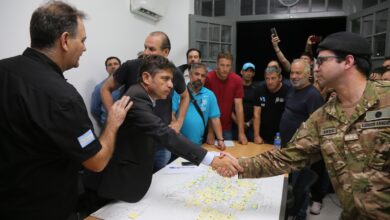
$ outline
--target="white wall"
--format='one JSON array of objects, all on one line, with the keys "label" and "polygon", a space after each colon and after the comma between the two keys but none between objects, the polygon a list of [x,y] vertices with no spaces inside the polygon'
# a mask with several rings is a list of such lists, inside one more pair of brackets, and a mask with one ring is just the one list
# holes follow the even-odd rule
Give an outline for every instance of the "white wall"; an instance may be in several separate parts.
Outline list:
[{"label": "white wall", "polygon": [[[180,65],[186,62],[185,53],[188,48],[188,33],[189,27],[188,14],[193,12],[193,0],[162,0],[167,7],[165,16],[158,22],[154,22],[130,12],[130,0],[68,0],[68,2],[87,14],[88,18],[85,22],[87,37],[86,44],[87,50],[80,59],[80,67],[65,72],[65,76],[71,84],[75,86],[84,99],[85,103],[89,110],[90,100],[90,96],[95,85],[105,78],[107,74],[105,71],[104,62],[107,56],[117,56],[123,61],[135,58],[138,51],[143,50],[143,46],[144,40],[148,33],[158,30],[163,31],[170,37],[172,48],[169,57],[176,65]],[[29,35],[29,23],[32,12],[38,7],[46,1],[40,0],[7,0],[0,3],[0,28],[1,32],[0,45],[0,59],[21,54],[25,48],[29,46],[30,42]]]}]

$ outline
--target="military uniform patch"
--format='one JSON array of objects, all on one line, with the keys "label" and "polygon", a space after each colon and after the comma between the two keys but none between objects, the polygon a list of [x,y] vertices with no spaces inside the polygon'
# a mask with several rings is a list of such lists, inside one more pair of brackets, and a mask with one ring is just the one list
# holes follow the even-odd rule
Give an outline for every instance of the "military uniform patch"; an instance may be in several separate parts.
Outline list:
[{"label": "military uniform patch", "polygon": [[373,111],[368,111],[366,114],[365,121],[371,121],[385,119],[390,119],[390,107],[382,109],[380,109]]},{"label": "military uniform patch", "polygon": [[359,138],[358,134],[354,133],[355,134],[349,134],[345,135],[344,140],[347,141],[358,140]]},{"label": "military uniform patch", "polygon": [[379,120],[381,121],[366,122],[362,123],[361,128],[363,129],[378,128],[385,127],[389,127],[390,125],[390,120]]},{"label": "military uniform patch", "polygon": [[330,127],[332,128],[325,128],[320,131],[320,136],[325,136],[335,134],[337,133],[337,131],[335,127]]}]

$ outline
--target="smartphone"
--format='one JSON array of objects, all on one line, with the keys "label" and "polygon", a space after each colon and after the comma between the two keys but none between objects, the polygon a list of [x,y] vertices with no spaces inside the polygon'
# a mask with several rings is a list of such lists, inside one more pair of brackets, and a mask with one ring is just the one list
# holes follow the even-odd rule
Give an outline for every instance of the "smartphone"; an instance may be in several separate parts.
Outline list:
[{"label": "smartphone", "polygon": [[191,166],[196,164],[192,164],[194,163],[187,161],[185,161],[180,164],[183,166]]},{"label": "smartphone", "polygon": [[322,39],[322,37],[320,36],[312,36],[310,39],[313,44],[318,44]]},{"label": "smartphone", "polygon": [[277,37],[278,35],[275,27],[274,27],[270,29],[271,33],[274,37]]}]

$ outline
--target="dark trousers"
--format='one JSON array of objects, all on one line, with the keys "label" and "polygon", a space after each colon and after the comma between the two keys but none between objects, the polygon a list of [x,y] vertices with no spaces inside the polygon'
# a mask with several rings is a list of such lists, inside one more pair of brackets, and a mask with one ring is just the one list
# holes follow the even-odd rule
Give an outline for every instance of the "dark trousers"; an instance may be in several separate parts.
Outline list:
[{"label": "dark trousers", "polygon": [[318,178],[316,182],[312,185],[311,190],[312,201],[318,202],[322,203],[322,199],[325,197],[328,192],[330,185],[330,180],[323,160],[321,160],[317,162],[313,164],[312,164],[311,168],[318,176]]}]

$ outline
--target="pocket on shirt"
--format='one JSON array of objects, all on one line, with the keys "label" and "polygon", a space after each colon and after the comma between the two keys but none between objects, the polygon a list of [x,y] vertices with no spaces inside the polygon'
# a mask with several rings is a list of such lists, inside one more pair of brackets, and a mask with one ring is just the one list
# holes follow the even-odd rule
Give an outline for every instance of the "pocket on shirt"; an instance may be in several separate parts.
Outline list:
[{"label": "pocket on shirt", "polygon": [[379,171],[388,172],[390,172],[390,143],[384,143],[376,148],[374,151],[373,157],[371,159],[368,164],[369,167]]}]

